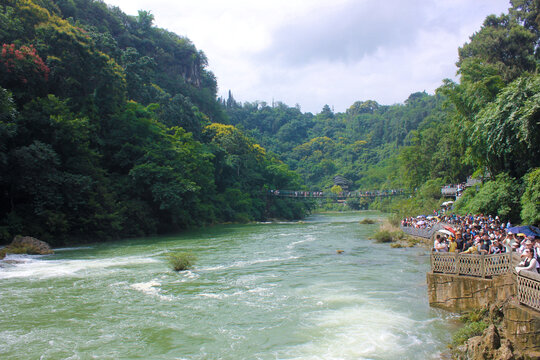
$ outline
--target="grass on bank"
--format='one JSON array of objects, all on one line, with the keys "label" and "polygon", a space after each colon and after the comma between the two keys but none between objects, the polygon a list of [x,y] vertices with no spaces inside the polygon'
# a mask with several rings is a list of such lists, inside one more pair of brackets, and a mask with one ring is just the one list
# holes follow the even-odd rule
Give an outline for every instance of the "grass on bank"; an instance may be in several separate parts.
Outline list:
[{"label": "grass on bank", "polygon": [[488,312],[488,308],[482,308],[470,312],[461,316],[459,321],[465,324],[465,326],[458,330],[452,337],[452,341],[448,346],[455,351],[457,351],[457,348],[462,345],[471,338],[476,336],[480,336],[489,325]]},{"label": "grass on bank", "polygon": [[182,271],[190,269],[193,265],[196,260],[196,256],[189,252],[175,252],[167,254],[169,264],[174,271]]},{"label": "grass on bank", "polygon": [[381,243],[388,243],[405,239],[406,236],[405,233],[395,226],[389,221],[385,220],[380,226],[379,230],[375,233],[373,237],[376,242]]},{"label": "grass on bank", "polygon": [[399,221],[395,221],[394,217],[390,217],[381,224],[379,230],[374,234],[373,238],[375,242],[382,243],[389,243],[392,248],[412,247],[422,242],[417,238],[406,235],[399,227]]}]

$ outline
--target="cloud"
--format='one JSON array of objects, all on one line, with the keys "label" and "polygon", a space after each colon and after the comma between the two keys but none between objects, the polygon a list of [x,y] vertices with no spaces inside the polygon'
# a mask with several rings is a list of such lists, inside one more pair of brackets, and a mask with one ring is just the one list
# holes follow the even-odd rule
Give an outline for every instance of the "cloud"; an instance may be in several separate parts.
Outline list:
[{"label": "cloud", "polygon": [[486,16],[483,8],[487,8],[485,0],[476,1],[475,4],[466,4],[462,1],[420,0],[401,1],[397,0],[374,1],[364,0],[334,4],[322,4],[317,8],[311,8],[294,21],[283,24],[273,32],[271,45],[256,55],[254,59],[271,58],[283,64],[294,66],[302,66],[319,61],[332,61],[352,63],[374,54],[380,49],[412,46],[422,32],[442,30],[448,32],[458,32],[461,26],[468,23],[480,14]]},{"label": "cloud", "polygon": [[420,29],[427,22],[425,2],[416,0],[406,2],[393,0],[387,0],[383,2],[367,1],[359,1],[343,3],[333,6],[323,6],[309,11],[296,21],[284,24],[274,32],[271,46],[260,54],[263,57],[273,56],[283,62],[296,66],[304,66],[313,62],[324,61],[354,62],[374,53],[380,48],[406,45],[413,42]]},{"label": "cloud", "polygon": [[343,111],[356,101],[372,99],[382,104],[402,102],[413,92],[426,90],[431,93],[441,84],[442,79],[455,77],[457,51],[482,24],[488,14],[505,12],[509,6],[508,0],[277,0],[271,2],[247,0],[151,0],[104,0],[131,14],[136,14],[138,9],[150,10],[155,16],[155,25],[190,38],[197,48],[205,52],[209,60],[209,69],[214,72],[218,80],[219,94],[226,97],[229,88],[238,101],[281,101],[292,106],[299,103],[304,111],[319,112],[325,104],[333,105],[336,111]]}]

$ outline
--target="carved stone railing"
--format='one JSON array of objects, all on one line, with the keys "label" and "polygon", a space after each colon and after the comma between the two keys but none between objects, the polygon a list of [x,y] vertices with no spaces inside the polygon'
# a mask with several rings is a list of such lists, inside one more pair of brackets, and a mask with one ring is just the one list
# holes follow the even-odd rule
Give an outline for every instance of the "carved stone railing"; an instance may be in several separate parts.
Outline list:
[{"label": "carved stone railing", "polygon": [[512,259],[510,254],[502,254],[482,255],[466,254],[442,252],[433,252],[431,255],[431,268],[432,272],[437,273],[451,274],[473,276],[485,278],[508,273],[512,270]]},{"label": "carved stone railing", "polygon": [[516,282],[516,292],[519,302],[535,310],[540,311],[540,274],[532,271],[522,271],[517,275],[515,268],[520,260],[520,254],[514,253],[509,253],[485,255],[466,254],[442,252],[432,252],[430,257],[431,261],[431,272],[436,273],[471,276],[475,277],[488,278],[499,275],[508,274],[513,274]]},{"label": "carved stone railing", "polygon": [[405,233],[412,236],[420,237],[430,239],[435,232],[442,229],[444,225],[448,225],[444,223],[436,223],[432,228],[426,229],[411,227],[401,226],[400,224],[400,229]]},{"label": "carved stone railing", "polygon": [[537,272],[529,271],[521,271],[517,276],[517,297],[520,303],[532,308],[540,312],[540,276]]}]

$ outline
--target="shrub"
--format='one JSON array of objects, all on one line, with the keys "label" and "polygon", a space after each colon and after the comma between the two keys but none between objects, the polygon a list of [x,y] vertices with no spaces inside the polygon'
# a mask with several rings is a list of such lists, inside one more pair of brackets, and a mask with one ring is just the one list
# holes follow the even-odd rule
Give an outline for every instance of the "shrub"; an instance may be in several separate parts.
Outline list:
[{"label": "shrub", "polygon": [[170,253],[167,255],[170,266],[172,267],[174,271],[183,271],[188,269],[192,267],[196,259],[196,258],[192,253],[186,252],[177,252],[175,253]]},{"label": "shrub", "polygon": [[391,231],[384,229],[380,229],[382,230],[377,231],[374,236],[375,241],[379,243],[387,243],[403,239],[406,235],[401,231]]},{"label": "shrub", "polygon": [[473,337],[481,335],[488,326],[487,322],[481,321],[475,321],[468,324],[459,330],[453,335],[452,344],[453,347],[456,347],[465,343],[469,339]]},{"label": "shrub", "polygon": [[464,323],[479,322],[483,320],[486,316],[488,312],[488,310],[485,306],[484,308],[474,310],[468,313],[463,315],[460,319],[460,321]]},{"label": "shrub", "polygon": [[375,220],[367,218],[362,219],[364,220],[359,221],[360,224],[375,224],[376,222]]},{"label": "shrub", "polygon": [[500,216],[503,221],[510,220],[513,222],[518,222],[520,209],[519,194],[519,186],[516,180],[505,174],[500,174],[496,176],[495,180],[489,181],[482,185],[478,192],[467,190],[462,198],[461,197],[455,205],[456,212],[463,213],[485,213]]},{"label": "shrub", "polygon": [[464,327],[459,330],[453,335],[451,346],[453,349],[463,344],[470,338],[477,336],[482,335],[483,331],[488,327],[488,323],[485,320],[488,314],[488,310],[485,306],[484,308],[474,310],[460,317],[460,321],[466,324]]},{"label": "shrub", "polygon": [[388,217],[388,221],[391,222],[389,223],[395,227],[399,227],[401,225],[401,221],[402,217],[401,217],[397,214],[392,214],[392,215]]},{"label": "shrub", "polygon": [[379,243],[385,243],[392,242],[393,239],[392,232],[391,232],[387,230],[380,230],[376,232],[374,236],[375,241]]},{"label": "shrub", "polygon": [[413,247],[420,243],[420,240],[416,238],[412,238],[410,236],[407,240],[407,246],[409,247]]}]

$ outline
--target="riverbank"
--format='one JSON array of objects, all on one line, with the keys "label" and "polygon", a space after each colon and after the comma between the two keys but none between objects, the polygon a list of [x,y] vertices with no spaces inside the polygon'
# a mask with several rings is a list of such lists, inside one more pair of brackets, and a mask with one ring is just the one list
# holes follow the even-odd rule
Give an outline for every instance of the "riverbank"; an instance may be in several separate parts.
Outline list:
[{"label": "riverbank", "polygon": [[405,234],[404,232],[389,219],[385,219],[380,225],[379,228],[372,237],[376,242],[381,243],[389,243],[392,248],[413,247],[418,245],[425,246],[429,245],[429,240]]}]

